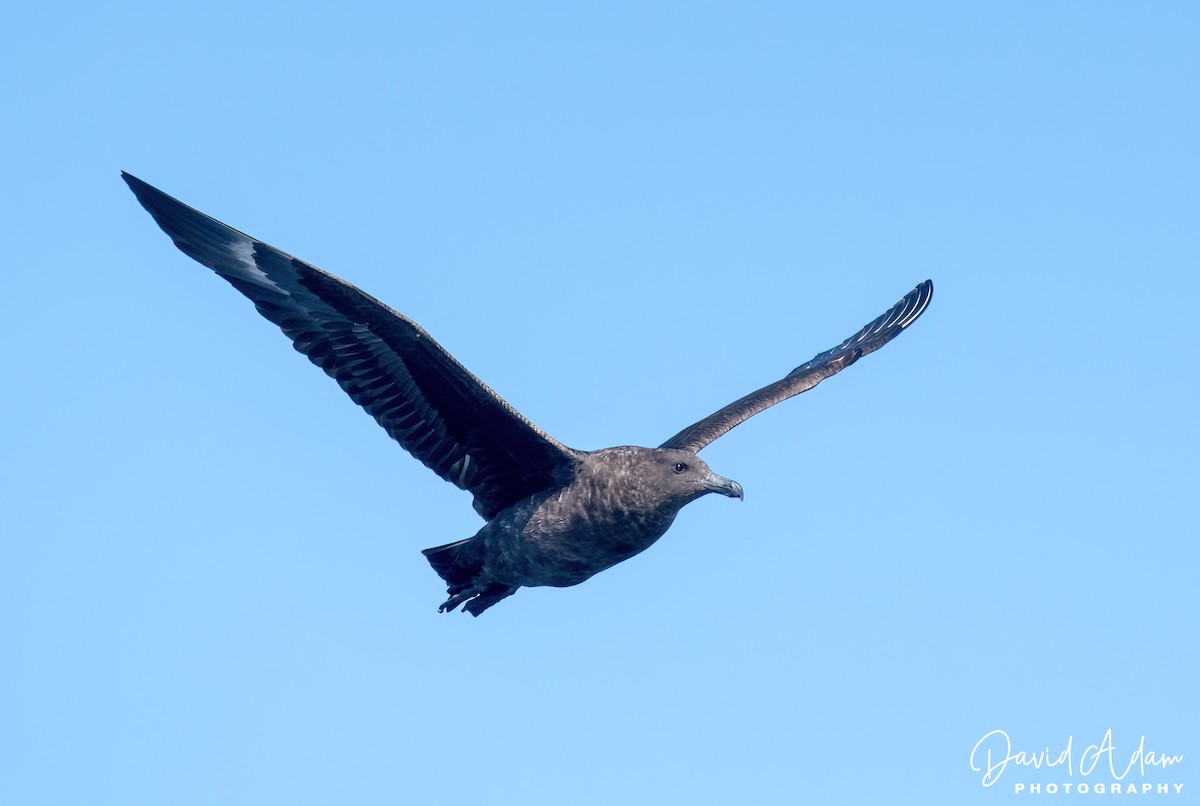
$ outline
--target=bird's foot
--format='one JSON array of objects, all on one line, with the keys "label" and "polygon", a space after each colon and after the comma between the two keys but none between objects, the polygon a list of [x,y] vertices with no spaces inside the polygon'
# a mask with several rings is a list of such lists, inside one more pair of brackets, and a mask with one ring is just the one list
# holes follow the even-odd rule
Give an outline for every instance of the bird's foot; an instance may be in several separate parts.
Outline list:
[{"label": "bird's foot", "polygon": [[478,616],[484,611],[501,600],[515,593],[519,587],[493,583],[488,585],[473,585],[453,595],[437,609],[443,613],[452,611],[465,602],[463,610],[474,616]]},{"label": "bird's foot", "polygon": [[472,586],[452,596],[438,608],[438,612],[442,613],[451,612],[464,602],[477,596],[480,592],[476,587]]}]

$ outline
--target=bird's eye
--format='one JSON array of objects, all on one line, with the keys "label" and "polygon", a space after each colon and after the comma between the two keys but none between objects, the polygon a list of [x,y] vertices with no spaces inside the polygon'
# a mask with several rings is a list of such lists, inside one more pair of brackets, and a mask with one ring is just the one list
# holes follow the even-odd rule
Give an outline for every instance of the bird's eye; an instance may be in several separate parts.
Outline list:
[{"label": "bird's eye", "polygon": [[673,465],[673,471],[676,473],[681,473],[685,472],[688,468],[687,464],[680,462]]}]

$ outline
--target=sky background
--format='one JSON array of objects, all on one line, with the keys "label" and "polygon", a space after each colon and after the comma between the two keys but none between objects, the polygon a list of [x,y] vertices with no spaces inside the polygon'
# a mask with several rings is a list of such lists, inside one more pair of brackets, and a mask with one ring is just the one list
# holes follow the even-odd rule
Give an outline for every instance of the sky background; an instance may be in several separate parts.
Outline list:
[{"label": "sky background", "polygon": [[[1185,756],[1171,771],[1133,769],[1124,783],[1179,782],[1196,793],[1198,609],[1197,217],[1200,212],[1200,11],[1193,3],[218,3],[9,4],[0,15],[4,276],[0,461],[0,802],[8,804],[425,804],[1023,803],[1016,782],[1111,783],[1107,771],[1011,770],[986,789],[968,759],[985,733],[1004,729],[1017,750],[1082,753],[1110,730],[1121,770],[1144,734],[1147,750]],[[816,389],[756,417],[703,451],[704,460],[745,487],[746,502],[710,496],[690,506],[654,548],[576,588],[524,590],[478,619],[435,612],[445,592],[418,550],[472,535],[480,525],[468,498],[407,455],[227,285],[174,249],[118,178],[122,168],[238,228],[346,278],[414,319],[527,417],[573,448],[653,444],[847,337],[928,276],[937,287],[930,309],[902,338]]]}]

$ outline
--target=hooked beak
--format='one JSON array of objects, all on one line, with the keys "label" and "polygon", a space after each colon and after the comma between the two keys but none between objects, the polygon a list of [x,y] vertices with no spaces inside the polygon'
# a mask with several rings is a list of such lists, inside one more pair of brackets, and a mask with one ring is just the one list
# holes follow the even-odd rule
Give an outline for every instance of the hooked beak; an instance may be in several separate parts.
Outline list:
[{"label": "hooked beak", "polygon": [[743,489],[740,484],[732,480],[712,473],[706,485],[707,492],[715,492],[733,498],[744,500],[744,494]]}]

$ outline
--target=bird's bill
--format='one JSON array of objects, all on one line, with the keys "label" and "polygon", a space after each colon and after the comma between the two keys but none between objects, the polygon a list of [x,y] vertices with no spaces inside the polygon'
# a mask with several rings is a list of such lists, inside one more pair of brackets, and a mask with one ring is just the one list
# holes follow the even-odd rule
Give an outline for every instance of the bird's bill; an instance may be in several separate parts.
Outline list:
[{"label": "bird's bill", "polygon": [[739,483],[730,479],[719,476],[715,474],[711,474],[706,485],[707,491],[721,494],[733,498],[744,500],[744,494],[743,489]]}]

